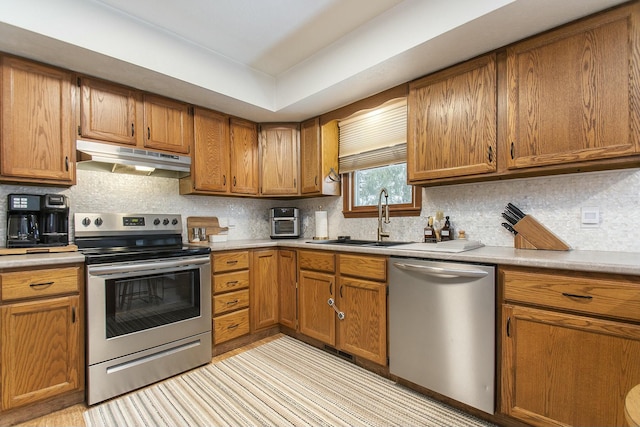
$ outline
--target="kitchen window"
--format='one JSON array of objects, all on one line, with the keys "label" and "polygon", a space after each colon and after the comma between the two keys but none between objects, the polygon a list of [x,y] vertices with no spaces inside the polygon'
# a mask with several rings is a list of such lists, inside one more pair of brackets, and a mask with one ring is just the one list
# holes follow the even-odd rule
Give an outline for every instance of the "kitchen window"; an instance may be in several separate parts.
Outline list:
[{"label": "kitchen window", "polygon": [[343,213],[346,218],[361,217],[376,217],[378,213],[377,207],[380,190],[385,187],[389,195],[390,216],[419,216],[421,209],[421,189],[407,184],[406,157],[406,129],[407,113],[406,98],[390,100],[376,109],[359,112],[339,122],[340,135],[339,156],[339,167],[343,183]]}]

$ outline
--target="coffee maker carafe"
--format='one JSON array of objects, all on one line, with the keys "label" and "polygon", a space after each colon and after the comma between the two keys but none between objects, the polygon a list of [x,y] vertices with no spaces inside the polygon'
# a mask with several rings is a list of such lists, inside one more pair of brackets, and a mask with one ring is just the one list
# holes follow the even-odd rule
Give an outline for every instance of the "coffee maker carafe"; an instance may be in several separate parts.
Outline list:
[{"label": "coffee maker carafe", "polygon": [[41,201],[41,233],[40,237],[42,245],[49,246],[66,246],[68,243],[68,230],[69,226],[68,222],[69,210],[67,197],[59,194],[47,194],[42,196]]},{"label": "coffee maker carafe", "polygon": [[16,194],[8,194],[8,201],[7,224],[7,231],[6,248],[17,248],[32,247],[38,245],[40,241],[40,227],[39,223],[40,211],[40,195]]}]

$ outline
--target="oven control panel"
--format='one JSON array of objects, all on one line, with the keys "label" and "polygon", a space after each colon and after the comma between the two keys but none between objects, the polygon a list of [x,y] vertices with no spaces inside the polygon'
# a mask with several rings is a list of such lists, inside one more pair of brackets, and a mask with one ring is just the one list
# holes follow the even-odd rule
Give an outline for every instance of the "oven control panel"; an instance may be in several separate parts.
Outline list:
[{"label": "oven control panel", "polygon": [[100,235],[122,233],[153,233],[157,232],[168,233],[182,233],[183,228],[181,215],[177,214],[131,214],[109,213],[76,213],[74,216],[74,230],[76,236]]}]

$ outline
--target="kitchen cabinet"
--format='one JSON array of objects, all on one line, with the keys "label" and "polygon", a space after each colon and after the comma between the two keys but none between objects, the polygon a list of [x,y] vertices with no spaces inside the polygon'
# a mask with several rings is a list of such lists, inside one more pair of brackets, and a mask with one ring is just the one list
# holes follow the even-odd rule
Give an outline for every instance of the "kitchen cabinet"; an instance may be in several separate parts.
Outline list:
[{"label": "kitchen cabinet", "polygon": [[387,262],[385,257],[381,257],[345,254],[338,254],[338,269],[340,273],[338,281],[338,307],[345,314],[342,319],[338,318],[338,348],[348,353],[359,356],[384,366],[387,362],[387,277],[386,270]]},{"label": "kitchen cabinet", "polygon": [[298,164],[299,128],[297,124],[262,124],[260,128],[260,194],[267,196],[298,195],[299,171]]},{"label": "kitchen cabinet", "polygon": [[496,101],[497,91],[496,59],[495,54],[489,54],[442,71],[410,83],[408,100],[407,167],[409,184],[418,184],[438,179],[491,173],[496,171],[496,141],[497,119]]},{"label": "kitchen cabinet", "polygon": [[[31,268],[27,270],[7,270],[0,273],[2,300],[0,304],[0,340],[1,411],[11,410],[47,400],[52,401],[76,393],[77,397],[67,404],[77,403],[83,401],[84,377],[83,311],[82,300],[83,266],[68,266],[56,268]],[[0,417],[6,417],[0,412]]]},{"label": "kitchen cabinet", "polygon": [[301,123],[300,138],[300,193],[304,196],[335,195],[340,195],[340,185],[338,172],[338,144],[339,132],[336,119],[321,126],[319,118],[314,118]]},{"label": "kitchen cabinet", "polygon": [[229,116],[207,109],[196,107],[194,113],[194,146],[192,154],[192,163],[190,176],[180,179],[180,194],[228,194],[230,190],[230,165]]},{"label": "kitchen cabinet", "polygon": [[296,262],[296,251],[289,249],[280,249],[278,252],[278,277],[279,287],[278,291],[279,297],[279,323],[284,326],[294,330],[297,330],[297,285]]},{"label": "kitchen cabinet", "polygon": [[76,115],[75,88],[75,75],[70,72],[9,56],[1,56],[1,85],[0,178],[5,181],[69,186],[75,184],[75,125]]},{"label": "kitchen cabinet", "polygon": [[638,28],[640,4],[636,2],[628,6],[612,10],[510,46],[506,53],[506,80],[508,88],[506,103],[506,137],[501,148],[507,155],[507,167],[512,170],[544,166],[576,164],[595,160],[621,158],[640,153],[640,112],[637,107],[640,85],[638,73],[640,32]]},{"label": "kitchen cabinet", "polygon": [[499,272],[504,302],[502,306],[501,412],[531,425],[592,425],[625,426],[624,399],[629,390],[640,382],[640,294],[637,289],[640,277],[511,267],[501,267]]},{"label": "kitchen cabinet", "polygon": [[231,153],[230,157],[231,187],[231,192],[236,194],[245,195],[258,195],[258,149],[257,126],[255,123],[241,119],[231,118],[230,123],[230,141]]},{"label": "kitchen cabinet", "polygon": [[251,273],[251,301],[250,305],[251,317],[251,332],[273,326],[278,324],[279,318],[278,252],[277,249],[252,250]]},{"label": "kitchen cabinet", "polygon": [[192,107],[188,104],[155,95],[144,93],[143,97],[144,119],[144,147],[176,153],[189,154],[193,139],[193,114]]},{"label": "kitchen cabinet", "polygon": [[142,114],[138,111],[141,106],[142,97],[140,92],[130,88],[87,77],[81,77],[80,120],[80,136],[105,141],[134,146],[143,146],[143,131]]},{"label": "kitchen cabinet", "polygon": [[299,330],[302,334],[312,337],[332,346],[336,345],[335,311],[327,303],[329,298],[335,298],[335,256],[332,252],[299,250],[298,252],[299,286],[298,290]]},{"label": "kitchen cabinet", "polygon": [[215,252],[211,256],[213,287],[212,291],[213,341],[214,345],[248,334],[250,330],[249,308],[251,295],[249,290],[250,284],[249,259],[249,251],[232,251],[230,252]]}]

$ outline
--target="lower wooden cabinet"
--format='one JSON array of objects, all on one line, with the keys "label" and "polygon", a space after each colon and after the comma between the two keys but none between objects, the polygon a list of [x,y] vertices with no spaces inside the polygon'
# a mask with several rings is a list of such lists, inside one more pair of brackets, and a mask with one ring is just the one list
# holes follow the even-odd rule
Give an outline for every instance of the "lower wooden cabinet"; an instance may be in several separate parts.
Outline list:
[{"label": "lower wooden cabinet", "polygon": [[328,299],[335,296],[333,292],[335,285],[335,275],[328,273],[312,271],[300,270],[299,275],[299,330],[301,333],[321,341],[332,346],[336,346],[335,312],[327,303]]},{"label": "lower wooden cabinet", "polygon": [[211,254],[213,293],[212,300],[213,344],[215,345],[248,334],[250,330],[249,314],[250,296],[250,290],[249,251],[218,252]]},{"label": "lower wooden cabinet", "polygon": [[296,254],[295,250],[285,249],[279,249],[278,254],[279,308],[279,323],[284,326],[294,330],[297,330],[297,285],[296,262]]},{"label": "lower wooden cabinet", "polygon": [[250,289],[251,293],[250,301],[251,321],[251,331],[254,331],[277,325],[279,318],[278,275],[278,264],[277,249],[268,249],[264,250],[254,250],[252,253],[251,276],[251,285]]}]

